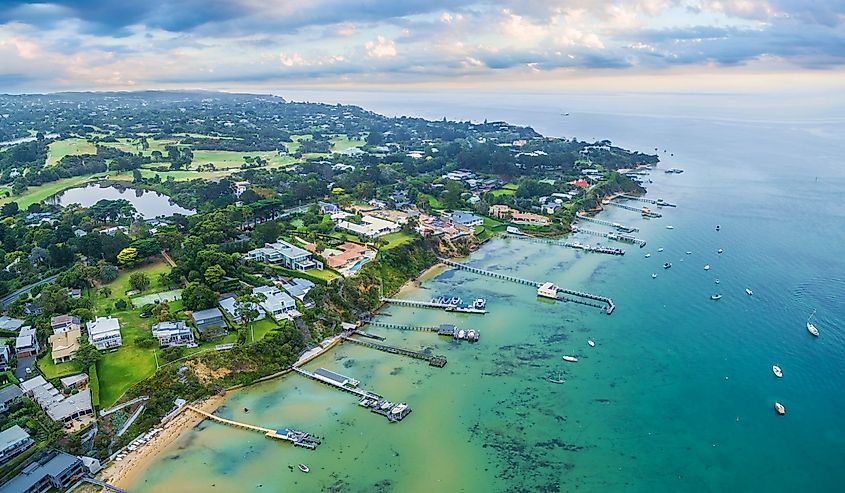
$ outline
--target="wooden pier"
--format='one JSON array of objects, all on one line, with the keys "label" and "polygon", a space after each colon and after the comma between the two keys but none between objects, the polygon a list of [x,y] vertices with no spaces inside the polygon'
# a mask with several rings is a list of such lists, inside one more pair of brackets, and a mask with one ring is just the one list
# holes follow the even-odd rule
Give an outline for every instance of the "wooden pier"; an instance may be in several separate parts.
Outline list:
[{"label": "wooden pier", "polygon": [[624,194],[619,196],[621,198],[643,202],[648,203],[659,206],[672,207],[677,207],[677,205],[672,203],[667,202],[662,199],[652,199],[644,197],[633,196],[631,195]]},{"label": "wooden pier", "polygon": [[510,238],[537,243],[549,244],[586,251],[588,252],[615,255],[621,256],[625,254],[624,250],[616,248],[597,246],[592,246],[586,245],[576,242],[565,241],[541,238],[525,235],[517,235],[508,233],[504,235]]},{"label": "wooden pier", "polygon": [[207,412],[190,405],[186,405],[185,408],[201,415],[206,418],[228,426],[261,433],[267,437],[291,442],[295,446],[306,448],[313,450],[321,443],[321,440],[306,433],[287,429],[279,430],[275,430],[227,419]]},{"label": "wooden pier", "polygon": [[619,231],[627,233],[638,232],[640,228],[626,226],[621,224],[592,217],[585,215],[582,213],[577,215],[577,219],[613,228]]},{"label": "wooden pier", "polygon": [[641,213],[646,217],[653,218],[658,218],[662,217],[662,214],[651,211],[645,213],[641,207],[640,208],[619,203],[611,201],[604,205],[608,205],[624,209]]},{"label": "wooden pier", "polygon": [[344,335],[341,339],[346,342],[350,342],[356,344],[386,352],[405,356],[426,361],[432,366],[443,368],[447,362],[445,356],[427,354],[423,352],[410,350],[367,341],[358,340]]},{"label": "wooden pier", "polygon": [[[443,258],[439,258],[440,261],[450,266],[471,272],[492,277],[535,287],[539,287],[541,283],[502,274],[470,266]],[[611,298],[584,292],[562,288],[558,287],[557,291],[573,297],[599,301],[605,304],[605,311],[609,316],[615,309],[615,305]],[[582,303],[591,306],[595,306],[588,303]]]},{"label": "wooden pier", "polygon": [[401,299],[382,297],[380,300],[385,303],[418,308],[427,308],[442,309],[448,311],[463,313],[481,314],[485,314],[488,312],[484,309],[458,306],[452,304],[435,302]]},{"label": "wooden pier", "polygon": [[572,225],[572,231],[590,235],[602,237],[611,240],[635,244],[641,248],[646,245],[646,241],[639,238],[634,237],[630,235],[617,233],[595,231],[578,227],[576,225]]},{"label": "wooden pier", "polygon": [[365,323],[372,326],[392,329],[431,332],[437,333],[438,335],[452,337],[457,340],[466,340],[472,342],[477,342],[480,336],[479,331],[472,329],[462,330],[451,324],[442,324],[438,326],[419,326],[396,324],[381,322],[371,321]]}]

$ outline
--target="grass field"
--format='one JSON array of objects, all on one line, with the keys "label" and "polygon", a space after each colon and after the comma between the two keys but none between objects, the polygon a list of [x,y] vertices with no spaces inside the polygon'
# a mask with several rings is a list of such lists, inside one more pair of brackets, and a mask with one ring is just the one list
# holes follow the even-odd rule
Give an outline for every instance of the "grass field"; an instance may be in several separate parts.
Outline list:
[{"label": "grass field", "polygon": [[280,156],[276,151],[245,152],[235,151],[197,150],[193,152],[192,167],[212,163],[218,169],[239,169],[244,163],[244,156],[256,157],[260,157],[268,162],[267,167],[276,167],[287,166],[297,161],[293,158],[288,156]]},{"label": "grass field", "polygon": [[333,144],[332,152],[341,152],[354,147],[361,147],[365,144],[364,140],[353,140],[349,139],[347,135],[343,134],[333,136],[330,140]]},{"label": "grass field", "polygon": [[29,187],[24,193],[19,196],[0,197],[0,204],[4,204],[12,201],[16,201],[21,209],[25,209],[31,204],[40,202],[64,190],[78,186],[85,183],[91,179],[93,175],[80,176],[62,179],[34,187]]},{"label": "grass field", "polygon": [[80,372],[73,362],[66,362],[57,364],[53,362],[51,355],[51,351],[48,350],[46,354],[39,358],[37,363],[39,368],[44,374],[46,379],[50,379],[62,377]]},{"label": "grass field", "polygon": [[45,166],[54,166],[64,157],[68,155],[95,154],[96,150],[95,145],[82,138],[69,138],[50,143],[48,147],[48,153]]},{"label": "grass field", "polygon": [[477,238],[482,241],[506,229],[507,225],[494,219],[488,217],[484,217],[483,225],[475,227],[474,232]]},{"label": "grass field", "polygon": [[411,241],[415,238],[414,237],[404,232],[400,231],[395,233],[390,233],[379,238],[388,241],[388,244],[382,249],[391,249]]},{"label": "grass field", "polygon": [[425,198],[433,209],[443,210],[445,207],[437,198],[431,195],[427,194],[419,194],[419,197]]},{"label": "grass field", "polygon": [[510,183],[505,185],[498,189],[491,191],[491,194],[495,196],[509,195],[513,195],[518,188],[518,185]]},{"label": "grass field", "polygon": [[260,340],[271,331],[281,327],[268,315],[263,319],[253,323],[252,330],[253,335],[254,333],[254,340],[248,340],[248,342],[254,342]]}]

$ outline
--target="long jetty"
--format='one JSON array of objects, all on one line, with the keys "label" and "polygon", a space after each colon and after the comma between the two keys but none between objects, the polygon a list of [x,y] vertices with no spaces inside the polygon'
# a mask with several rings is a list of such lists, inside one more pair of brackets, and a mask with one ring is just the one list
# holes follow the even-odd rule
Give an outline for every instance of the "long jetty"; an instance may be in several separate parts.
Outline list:
[{"label": "long jetty", "polygon": [[[447,265],[471,272],[534,287],[539,287],[541,283],[482,269],[443,258],[438,259]],[[605,304],[605,311],[609,316],[615,309],[615,305],[611,298],[584,292],[568,289],[558,287],[557,291],[573,297],[599,301]]]},{"label": "long jetty", "polygon": [[216,422],[229,426],[246,430],[258,432],[263,434],[268,438],[278,439],[291,442],[295,446],[306,448],[313,450],[321,443],[321,440],[306,433],[288,429],[280,430],[275,430],[228,419],[212,414],[187,404],[186,408]]},{"label": "long jetty", "polygon": [[662,217],[662,214],[651,211],[645,212],[640,208],[623,204],[618,203],[613,201],[611,201],[604,205],[608,205],[628,210],[642,213],[644,216],[652,218],[658,218]]},{"label": "long jetty", "polygon": [[[365,323],[374,327],[379,327],[400,330],[406,330],[428,332],[433,332],[443,336],[452,337],[457,340],[466,340],[472,342],[477,341],[480,336],[479,331],[472,329],[462,330],[451,324],[442,324],[438,326],[420,326],[397,324],[374,321],[369,321]],[[356,333],[361,334],[358,330]]]},{"label": "long jetty", "polygon": [[641,248],[646,245],[646,241],[630,235],[617,233],[603,232],[586,229],[575,226],[577,225],[572,225],[572,231],[590,235],[597,236],[612,240],[635,244]]},{"label": "long jetty", "polygon": [[452,304],[426,301],[411,300],[403,299],[382,297],[381,302],[419,308],[432,308],[463,313],[484,314],[488,312],[484,309],[458,306]]},{"label": "long jetty", "polygon": [[622,198],[653,204],[658,206],[673,207],[677,207],[677,205],[672,203],[667,202],[662,199],[652,199],[645,197],[641,197],[624,194],[618,196]]},{"label": "long jetty", "polygon": [[541,238],[525,235],[518,235],[506,233],[505,236],[510,238],[537,243],[541,243],[554,245],[583,250],[588,252],[623,256],[626,252],[622,249],[609,247],[584,245],[578,242],[573,242]]},{"label": "long jetty", "polygon": [[579,221],[584,221],[602,225],[604,226],[611,227],[619,231],[627,233],[638,232],[639,228],[623,225],[619,223],[604,220],[580,214],[576,216]]},{"label": "long jetty", "polygon": [[343,335],[342,340],[363,346],[386,352],[405,356],[426,361],[432,366],[443,368],[447,362],[445,356],[428,354],[424,352],[410,350],[373,342],[359,340]]}]

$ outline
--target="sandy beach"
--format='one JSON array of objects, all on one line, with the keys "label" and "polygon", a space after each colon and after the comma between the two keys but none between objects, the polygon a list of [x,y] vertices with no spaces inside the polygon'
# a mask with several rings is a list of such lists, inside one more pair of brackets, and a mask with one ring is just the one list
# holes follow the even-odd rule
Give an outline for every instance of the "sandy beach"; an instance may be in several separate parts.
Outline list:
[{"label": "sandy beach", "polygon": [[[137,450],[130,452],[122,461],[112,461],[100,474],[100,479],[118,487],[124,488],[136,482],[139,477],[160,453],[183,434],[201,422],[204,418],[198,414],[184,408],[181,413],[164,425],[162,431],[146,444]],[[226,396],[213,396],[194,406],[210,413],[221,405]]]},{"label": "sandy beach", "polygon": [[437,275],[444,270],[449,268],[447,265],[441,262],[438,262],[427,269],[415,278],[408,281],[404,284],[402,286],[397,293],[397,295],[403,294],[412,289],[417,288],[425,281]]}]

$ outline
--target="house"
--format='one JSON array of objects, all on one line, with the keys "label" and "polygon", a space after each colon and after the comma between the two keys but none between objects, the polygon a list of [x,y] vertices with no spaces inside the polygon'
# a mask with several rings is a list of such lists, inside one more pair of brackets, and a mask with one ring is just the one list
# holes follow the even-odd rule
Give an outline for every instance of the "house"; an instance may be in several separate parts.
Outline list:
[{"label": "house", "polygon": [[52,349],[51,354],[52,361],[56,364],[69,361],[74,357],[80,345],[79,341],[82,336],[81,329],[77,327],[69,330],[58,332],[49,337],[49,343]]},{"label": "house", "polygon": [[490,215],[499,218],[510,218],[511,222],[516,224],[543,225],[547,225],[551,222],[548,217],[532,213],[526,213],[513,209],[506,205],[492,205],[489,210]]},{"label": "house", "polygon": [[83,373],[79,373],[81,374],[71,375],[66,377],[60,378],[60,383],[64,389],[75,389],[78,391],[84,389],[87,385],[89,381],[89,376]]},{"label": "house", "polygon": [[193,330],[183,321],[167,321],[157,323],[152,326],[152,335],[157,338],[161,347],[170,346],[191,346],[196,344]]},{"label": "house", "polygon": [[67,425],[84,416],[93,415],[93,409],[90,389],[86,389],[74,394],[66,396],[40,375],[20,383],[21,390],[38,404],[52,420]]},{"label": "house", "polygon": [[11,331],[17,332],[23,325],[24,321],[20,319],[12,318],[5,316],[0,316],[0,330]]},{"label": "house", "polygon": [[6,412],[11,405],[13,403],[20,398],[24,394],[17,385],[11,384],[5,387],[0,388],[0,413]]},{"label": "house", "polygon": [[313,268],[323,269],[323,264],[313,258],[313,256],[310,252],[282,240],[272,243],[268,243],[263,247],[249,251],[246,255],[247,259],[263,262],[278,263],[289,269],[302,271]]},{"label": "house", "polygon": [[[229,296],[219,301],[220,307],[228,314],[231,319],[239,323],[243,323],[244,321],[238,314],[238,303],[234,297]],[[255,303],[248,303],[252,308],[256,310],[258,315],[252,320],[254,321],[259,320],[265,317],[264,311]]]},{"label": "house", "polygon": [[11,359],[11,352],[8,345],[6,345],[4,341],[0,346],[0,372],[9,368],[9,363]]},{"label": "house", "polygon": [[87,471],[81,459],[75,456],[56,450],[51,449],[41,455],[0,488],[0,493],[40,493],[48,491],[64,491],[74,483],[78,481],[80,477],[86,475]]},{"label": "house", "polygon": [[[349,242],[345,242],[332,248],[327,248],[320,253],[329,266],[334,269],[339,269],[349,265],[354,265],[360,260],[366,257],[374,257],[376,253],[365,246],[357,243]],[[305,247],[310,251],[316,249],[316,245],[310,244]],[[357,264],[360,266],[363,261]]]},{"label": "house", "polygon": [[263,295],[266,299],[259,303],[263,309],[267,311],[275,320],[292,317],[300,315],[296,310],[296,304],[293,298],[289,294],[279,290],[278,288],[270,286],[260,286],[253,289],[253,293]]},{"label": "house", "polygon": [[248,181],[236,181],[238,182],[233,182],[232,186],[234,193],[236,197],[240,197],[242,193],[243,193],[250,187],[251,183]]},{"label": "house", "polygon": [[97,349],[102,350],[118,347],[122,345],[122,339],[120,331],[120,324],[118,319],[110,317],[98,317],[93,321],[87,323],[87,329],[89,340]]},{"label": "house", "polygon": [[15,348],[17,358],[32,356],[36,356],[40,349],[36,334],[36,329],[31,326],[25,326],[20,329],[19,335],[16,339]]},{"label": "house", "polygon": [[483,218],[479,216],[467,212],[461,211],[455,211],[449,216],[452,221],[462,225],[466,227],[472,227],[479,226],[483,224]]},{"label": "house", "polygon": [[318,205],[322,214],[332,214],[336,213],[340,211],[340,207],[336,204],[319,201]]},{"label": "house", "polygon": [[589,182],[582,178],[578,178],[580,179],[573,180],[569,182],[567,182],[571,185],[582,188],[586,188],[585,189],[589,187]]},{"label": "house", "polygon": [[0,433],[0,466],[6,464],[14,457],[34,445],[34,442],[25,430],[16,424]]},{"label": "house", "polygon": [[126,234],[128,233],[128,228],[124,226],[112,226],[114,227],[109,227],[99,230],[100,233],[111,236],[115,236],[119,232]]},{"label": "house", "polygon": [[292,278],[287,282],[282,284],[282,286],[291,296],[305,303],[304,299],[308,293],[315,285],[312,281],[300,278]]},{"label": "house", "polygon": [[361,218],[361,223],[354,223],[343,220],[337,221],[337,227],[343,229],[347,230],[364,237],[370,238],[374,238],[395,232],[398,232],[401,228],[399,224],[372,216],[366,215]]},{"label": "house", "polygon": [[68,315],[60,315],[51,318],[50,325],[54,334],[58,334],[64,332],[75,329],[77,330],[81,330],[81,325],[79,317]]},{"label": "house", "polygon": [[214,307],[204,310],[192,312],[191,317],[197,329],[202,337],[211,338],[226,334],[229,330],[223,315],[219,308]]}]

